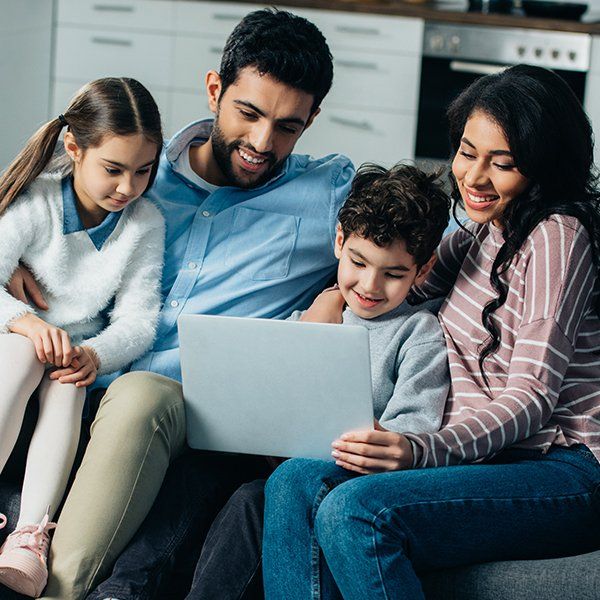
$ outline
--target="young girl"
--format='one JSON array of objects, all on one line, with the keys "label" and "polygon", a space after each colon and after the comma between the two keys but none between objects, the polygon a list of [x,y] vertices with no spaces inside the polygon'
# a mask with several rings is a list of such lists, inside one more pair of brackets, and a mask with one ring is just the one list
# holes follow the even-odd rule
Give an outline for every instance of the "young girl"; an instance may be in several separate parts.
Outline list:
[{"label": "young girl", "polygon": [[598,273],[600,254],[600,204],[593,174],[592,133],[587,118],[573,93],[558,76],[542,68],[520,66],[478,80],[458,97],[449,110],[456,198],[461,199],[472,222],[443,240],[436,265],[417,294],[421,299],[447,296],[439,314],[448,349],[452,384],[441,431],[432,435],[381,431],[347,434],[332,444],[336,464],[295,459],[281,465],[266,485],[264,577],[267,598],[329,598],[342,596],[346,599],[425,598],[418,574],[482,562],[555,557],[583,553],[598,548],[600,537],[600,387],[600,287]]},{"label": "young girl", "polygon": [[[164,243],[164,223],[160,212],[148,200],[138,198],[154,181],[162,140],[160,113],[151,95],[138,81],[126,78],[105,78],[82,87],[65,112],[38,130],[0,179],[0,284],[4,287],[21,261],[40,284],[49,308],[37,312],[0,287],[0,471],[4,468],[19,434],[26,406],[35,390],[39,401],[39,418],[29,447],[18,524],[0,550],[0,583],[29,596],[38,597],[46,585],[49,532],[56,524],[50,522],[63,496],[76,451],[86,388],[99,374],[117,371],[144,353],[153,341],[160,303],[159,283]],[[65,129],[63,155],[52,159],[60,134]],[[0,514],[2,528],[7,522]]]}]

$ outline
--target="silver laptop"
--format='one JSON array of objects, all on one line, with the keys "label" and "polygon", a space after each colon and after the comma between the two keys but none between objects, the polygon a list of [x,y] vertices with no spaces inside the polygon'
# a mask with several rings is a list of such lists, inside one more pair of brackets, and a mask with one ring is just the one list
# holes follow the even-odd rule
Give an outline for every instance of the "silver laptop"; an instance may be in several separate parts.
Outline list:
[{"label": "silver laptop", "polygon": [[290,457],[331,459],[331,442],[347,431],[373,429],[373,416],[368,331],[360,326],[344,326],[246,318],[184,315],[178,321],[184,398],[186,410],[188,445],[196,449]]}]

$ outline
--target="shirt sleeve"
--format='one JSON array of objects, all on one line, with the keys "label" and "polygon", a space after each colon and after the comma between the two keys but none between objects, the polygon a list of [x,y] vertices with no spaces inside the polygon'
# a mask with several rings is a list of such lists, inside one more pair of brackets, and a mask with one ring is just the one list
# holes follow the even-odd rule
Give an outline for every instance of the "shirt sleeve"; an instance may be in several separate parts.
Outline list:
[{"label": "shirt sleeve", "polygon": [[447,235],[441,242],[436,252],[436,261],[425,281],[419,286],[413,286],[409,296],[409,303],[418,304],[424,301],[447,296],[454,285],[466,256],[474,240],[475,224],[470,224],[466,226],[467,231],[460,228]]},{"label": "shirt sleeve", "polygon": [[28,313],[36,313],[33,307],[16,299],[7,291],[6,287],[27,248],[34,240],[36,228],[34,214],[30,207],[34,199],[23,196],[16,199],[0,218],[0,334],[9,332],[8,326],[15,320]]},{"label": "shirt sleeve", "polygon": [[420,326],[415,328],[408,339],[402,344],[397,361],[397,377],[394,391],[379,421],[384,428],[396,432],[433,433],[440,429],[450,383],[446,345],[439,323],[433,315],[428,314],[428,319],[421,321]]},{"label": "shirt sleeve", "polygon": [[[152,206],[150,214],[152,219],[148,229],[141,238],[143,242],[138,245],[131,258],[128,270],[124,275],[111,312],[108,326],[96,336],[80,343],[92,347],[96,352],[100,361],[99,375],[116,371],[131,363],[149,349],[155,337],[161,300],[160,287],[164,246],[164,221],[157,208]],[[145,218],[147,215],[136,215],[136,218]]]},{"label": "shirt sleeve", "polygon": [[485,408],[475,411],[462,421],[447,426],[433,434],[407,434],[413,448],[415,467],[427,467],[468,463],[490,456],[541,431],[550,419],[557,403],[564,375],[571,361],[580,325],[592,308],[592,295],[597,275],[593,261],[589,239],[583,226],[572,229],[559,220],[538,226],[527,242],[527,260],[523,263],[525,282],[525,293],[522,322],[517,332],[514,347],[510,361],[506,386]]}]

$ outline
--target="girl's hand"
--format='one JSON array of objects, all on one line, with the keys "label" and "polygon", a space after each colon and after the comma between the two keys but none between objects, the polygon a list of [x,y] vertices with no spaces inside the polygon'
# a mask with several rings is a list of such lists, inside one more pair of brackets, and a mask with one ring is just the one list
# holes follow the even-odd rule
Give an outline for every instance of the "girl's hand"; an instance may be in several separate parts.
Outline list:
[{"label": "girl's hand", "polygon": [[309,308],[305,312],[300,319],[300,321],[307,322],[330,323],[342,323],[342,314],[345,302],[337,284],[332,287],[326,289],[320,293]]},{"label": "girl's hand", "polygon": [[36,281],[28,269],[20,264],[15,270],[7,286],[7,291],[16,299],[28,304],[30,298],[37,307],[43,310],[48,310],[48,305],[44,298]]},{"label": "girl's hand", "polygon": [[332,443],[333,450],[332,455],[336,460],[336,464],[348,470],[364,474],[371,474],[412,468],[413,460],[413,453],[411,444],[404,435],[386,430],[375,419],[375,431],[363,431],[346,433]]},{"label": "girl's hand", "polygon": [[29,313],[12,322],[9,326],[10,331],[24,336],[30,338],[34,344],[36,353],[40,362],[53,364],[58,367],[65,367],[70,364],[75,356],[68,334],[64,330],[49,324],[34,314]]},{"label": "girl's hand", "polygon": [[90,385],[94,382],[97,376],[97,371],[99,367],[99,360],[96,353],[93,348],[86,346],[78,346],[75,348],[76,356],[68,368],[55,370],[50,374],[50,378],[64,384],[70,383],[76,385],[76,387],[82,387]]}]

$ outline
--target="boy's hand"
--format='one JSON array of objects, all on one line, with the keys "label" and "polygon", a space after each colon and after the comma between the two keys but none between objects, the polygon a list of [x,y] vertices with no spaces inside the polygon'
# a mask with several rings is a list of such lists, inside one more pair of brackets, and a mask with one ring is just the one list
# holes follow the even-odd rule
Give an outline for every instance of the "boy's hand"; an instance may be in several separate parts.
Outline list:
[{"label": "boy's hand", "polygon": [[300,321],[307,322],[330,323],[342,323],[342,314],[345,302],[337,284],[332,287],[326,289],[320,293],[309,308],[305,312],[300,319]]},{"label": "boy's hand", "polygon": [[46,310],[49,308],[42,294],[36,281],[28,269],[27,269],[20,264],[15,270],[6,288],[9,293],[15,298],[25,303],[29,304],[29,298],[39,309]]},{"label": "boy's hand", "polygon": [[31,313],[27,313],[14,321],[8,327],[11,332],[22,335],[31,339],[34,344],[36,353],[39,360],[43,363],[51,363],[58,367],[65,367],[69,365],[75,356],[68,334],[63,330],[47,323],[37,316]]},{"label": "boy's hand", "polygon": [[96,379],[99,366],[99,360],[93,348],[87,346],[75,347],[76,355],[72,362],[67,368],[54,370],[50,375],[50,378],[64,384],[70,383],[80,387],[91,385]]},{"label": "boy's hand", "polygon": [[375,419],[375,431],[363,431],[346,433],[332,443],[333,450],[332,455],[336,460],[336,464],[348,470],[364,474],[370,474],[411,468],[413,463],[412,445],[404,435],[386,430]]}]

